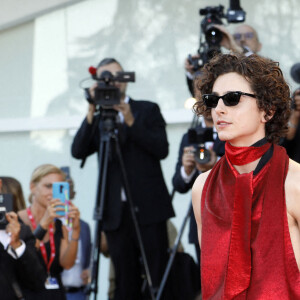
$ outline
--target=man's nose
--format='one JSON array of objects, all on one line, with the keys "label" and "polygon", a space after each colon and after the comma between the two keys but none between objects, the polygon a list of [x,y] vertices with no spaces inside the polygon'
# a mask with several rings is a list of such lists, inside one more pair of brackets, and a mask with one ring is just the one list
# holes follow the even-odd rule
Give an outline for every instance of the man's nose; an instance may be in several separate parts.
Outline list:
[{"label": "man's nose", "polygon": [[226,112],[226,105],[224,103],[222,98],[220,98],[217,105],[215,109],[215,112],[218,114],[222,114]]}]

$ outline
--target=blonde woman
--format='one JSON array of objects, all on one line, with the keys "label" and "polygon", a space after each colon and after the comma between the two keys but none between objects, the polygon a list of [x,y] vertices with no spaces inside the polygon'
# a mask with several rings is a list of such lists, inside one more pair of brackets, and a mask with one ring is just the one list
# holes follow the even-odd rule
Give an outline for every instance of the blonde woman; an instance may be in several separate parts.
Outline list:
[{"label": "blonde woman", "polygon": [[49,164],[45,164],[36,168],[33,172],[30,183],[30,192],[31,206],[26,209],[19,212],[20,217],[24,223],[30,226],[32,231],[37,239],[37,247],[39,247],[39,257],[44,267],[47,277],[44,290],[38,293],[33,293],[29,299],[57,299],[65,299],[65,295],[60,276],[63,269],[68,269],[72,267],[75,261],[77,253],[78,243],[80,232],[80,224],[79,220],[80,214],[78,208],[71,203],[69,210],[69,217],[72,221],[72,232],[70,240],[68,237],[68,229],[62,223],[57,212],[65,209],[57,206],[64,204],[58,199],[53,199],[52,194],[52,183],[65,181],[65,174],[56,166]]}]

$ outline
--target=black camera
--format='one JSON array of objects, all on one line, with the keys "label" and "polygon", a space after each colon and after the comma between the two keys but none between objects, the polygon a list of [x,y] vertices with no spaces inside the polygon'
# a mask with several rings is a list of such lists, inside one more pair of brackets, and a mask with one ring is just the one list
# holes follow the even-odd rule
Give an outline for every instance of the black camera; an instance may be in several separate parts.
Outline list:
[{"label": "black camera", "polygon": [[[221,5],[217,6],[209,6],[199,10],[199,14],[204,17],[200,24],[200,45],[198,50],[199,58],[192,58],[190,54],[188,57],[189,63],[193,66],[193,70],[197,71],[215,55],[221,53],[220,44],[223,38],[223,34],[220,30],[215,27],[215,25],[223,25],[222,19],[226,19],[228,23],[235,23],[244,22],[245,18],[246,12],[240,7],[239,0],[231,0],[229,9],[228,9],[226,14],[224,14],[224,6]],[[202,32],[204,35],[205,39],[202,38]]]},{"label": "black camera", "polygon": [[188,131],[188,140],[189,144],[193,144],[194,145],[196,149],[194,154],[196,162],[200,163],[201,164],[205,164],[209,162],[211,158],[211,155],[209,150],[205,148],[205,143],[210,141],[214,141],[213,136],[213,128],[208,127],[204,128],[200,126],[198,126],[194,128],[190,128]]},{"label": "black camera", "polygon": [[120,97],[121,99],[120,90],[112,83],[117,82],[135,82],[135,72],[119,72],[114,76],[111,72],[107,71],[103,71],[99,77],[97,77],[96,68],[90,66],[89,71],[93,79],[97,81],[97,86],[95,89],[95,96],[93,100],[89,94],[88,89],[85,89],[86,95],[88,102],[96,105],[101,107],[105,109],[111,109],[115,105],[120,104]]},{"label": "black camera", "polygon": [[8,222],[6,218],[6,213],[12,211],[13,211],[13,199],[12,194],[0,194],[0,230],[1,230],[5,229]]}]

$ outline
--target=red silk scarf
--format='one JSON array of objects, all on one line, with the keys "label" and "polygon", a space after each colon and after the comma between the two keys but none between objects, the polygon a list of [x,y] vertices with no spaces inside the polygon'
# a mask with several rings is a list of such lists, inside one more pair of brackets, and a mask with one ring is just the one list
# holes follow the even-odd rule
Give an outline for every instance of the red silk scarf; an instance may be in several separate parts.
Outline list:
[{"label": "red silk scarf", "polygon": [[[288,167],[288,158],[284,149],[274,144],[274,152],[270,161],[253,177],[253,172],[246,174],[239,174],[231,164],[246,164],[257,159],[268,150],[271,144],[265,144],[258,149],[240,148],[235,149],[230,145],[226,145],[226,156],[221,159],[209,174],[203,189],[201,203],[202,232],[201,251],[201,264],[202,296],[204,300],[211,299],[300,299],[300,282],[299,271],[294,257],[288,229],[284,190],[284,183]],[[235,150],[238,158],[233,157]]]},{"label": "red silk scarf", "polygon": [[269,143],[265,143],[264,145],[257,147],[253,146],[247,147],[236,147],[231,145],[230,143],[226,142],[225,147],[225,153],[227,158],[231,163],[233,165],[244,165],[252,162],[258,159],[270,148],[271,144]]}]

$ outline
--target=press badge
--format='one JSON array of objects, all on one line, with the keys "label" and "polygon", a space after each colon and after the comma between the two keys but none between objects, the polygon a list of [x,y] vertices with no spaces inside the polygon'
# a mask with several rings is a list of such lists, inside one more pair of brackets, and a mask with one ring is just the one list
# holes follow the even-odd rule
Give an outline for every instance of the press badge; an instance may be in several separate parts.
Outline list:
[{"label": "press badge", "polygon": [[54,277],[48,277],[45,283],[45,288],[48,289],[59,289],[59,285],[56,278]]}]

